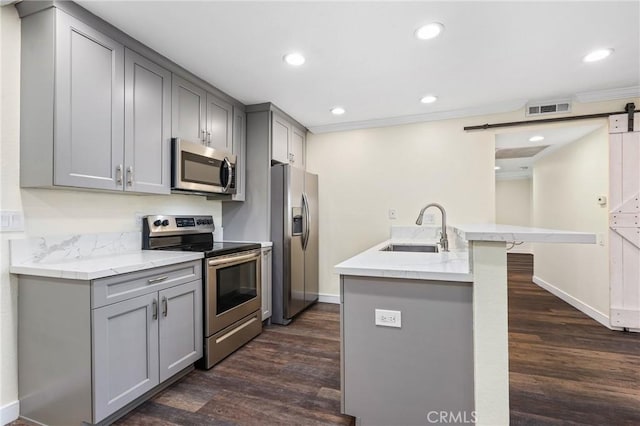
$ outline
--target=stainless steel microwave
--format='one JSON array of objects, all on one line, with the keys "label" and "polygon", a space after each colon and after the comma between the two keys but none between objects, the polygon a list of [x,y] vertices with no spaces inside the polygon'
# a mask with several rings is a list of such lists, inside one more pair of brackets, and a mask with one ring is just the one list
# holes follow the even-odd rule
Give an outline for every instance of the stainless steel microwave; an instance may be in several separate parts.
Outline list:
[{"label": "stainless steel microwave", "polygon": [[206,194],[236,194],[236,156],[225,151],[208,147],[200,144],[183,140],[179,138],[172,138],[172,192],[180,192]]}]

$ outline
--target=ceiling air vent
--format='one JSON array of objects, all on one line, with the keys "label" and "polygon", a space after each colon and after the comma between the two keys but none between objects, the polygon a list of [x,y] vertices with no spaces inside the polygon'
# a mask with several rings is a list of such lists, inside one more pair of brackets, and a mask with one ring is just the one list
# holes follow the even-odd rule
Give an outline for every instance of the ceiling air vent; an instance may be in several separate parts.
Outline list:
[{"label": "ceiling air vent", "polygon": [[528,104],[526,108],[527,116],[545,115],[549,114],[564,113],[571,111],[571,105],[569,100],[563,100],[561,101],[550,101],[540,102],[533,104]]}]

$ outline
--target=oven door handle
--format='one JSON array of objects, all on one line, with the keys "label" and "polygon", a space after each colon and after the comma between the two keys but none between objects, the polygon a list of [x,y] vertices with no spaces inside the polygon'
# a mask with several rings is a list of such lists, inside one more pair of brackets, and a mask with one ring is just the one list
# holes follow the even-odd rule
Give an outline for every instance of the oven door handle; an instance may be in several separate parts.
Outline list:
[{"label": "oven door handle", "polygon": [[260,251],[255,253],[245,255],[235,256],[209,260],[208,265],[211,266],[218,266],[226,264],[237,263],[246,261],[261,257]]}]

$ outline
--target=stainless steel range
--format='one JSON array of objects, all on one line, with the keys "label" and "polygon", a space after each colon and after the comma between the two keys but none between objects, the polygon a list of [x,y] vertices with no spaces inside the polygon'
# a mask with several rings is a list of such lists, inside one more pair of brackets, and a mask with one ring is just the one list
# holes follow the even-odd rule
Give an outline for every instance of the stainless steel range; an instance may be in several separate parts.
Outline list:
[{"label": "stainless steel range", "polygon": [[212,216],[158,216],[143,217],[142,249],[189,251],[204,252],[203,268],[204,274],[203,286],[204,340],[204,356],[200,366],[210,368],[234,351],[262,332],[261,309],[261,244],[248,243],[214,242],[213,233],[215,228]]}]

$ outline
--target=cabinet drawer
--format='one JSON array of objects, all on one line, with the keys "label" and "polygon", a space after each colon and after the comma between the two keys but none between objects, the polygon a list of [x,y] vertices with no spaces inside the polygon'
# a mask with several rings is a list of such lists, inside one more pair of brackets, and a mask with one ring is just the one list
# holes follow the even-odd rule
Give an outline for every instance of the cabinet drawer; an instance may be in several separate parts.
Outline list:
[{"label": "cabinet drawer", "polygon": [[96,308],[167,288],[192,281],[202,279],[202,261],[193,261],[125,274],[93,281],[91,288],[91,307]]}]

